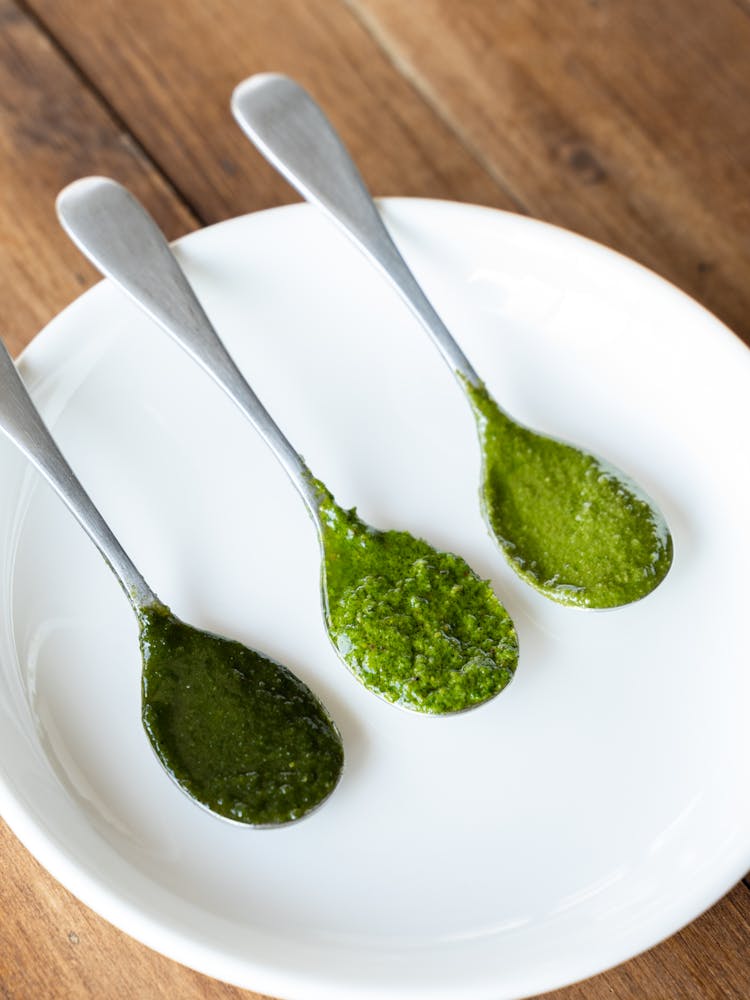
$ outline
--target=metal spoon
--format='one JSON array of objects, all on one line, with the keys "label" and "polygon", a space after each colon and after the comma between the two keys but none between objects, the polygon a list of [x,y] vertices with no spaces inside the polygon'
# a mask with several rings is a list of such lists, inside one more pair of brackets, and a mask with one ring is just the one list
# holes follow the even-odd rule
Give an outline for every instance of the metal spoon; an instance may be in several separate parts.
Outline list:
[{"label": "metal spoon", "polygon": [[156,223],[126,189],[110,179],[92,177],[75,182],[60,193],[56,207],[63,227],[88,258],[132,298],[204,368],[250,420],[276,455],[306,504],[315,522],[321,547],[323,608],[329,635],[340,656],[364,685],[389,701],[419,712],[446,714],[476,706],[497,694],[512,678],[518,658],[517,638],[510,618],[485,581],[481,581],[460,557],[432,549],[428,544],[404,532],[380,532],[361,521],[354,511],[342,511],[323,484],[316,480],[242,376],[217,335]]},{"label": "metal spoon", "polygon": [[195,629],[176,618],[148,586],[79,482],[57,446],[30,397],[4,345],[0,341],[0,428],[42,473],[90,537],[121,584],[137,617],[142,658],[142,722],[156,755],[177,785],[198,803],[223,818],[253,826],[275,826],[301,818],[325,800],[338,782],[343,764],[342,740],[323,705],[290,670],[237,642]]},{"label": "metal spoon", "polygon": [[323,209],[392,283],[431,337],[469,398],[476,418],[482,449],[482,509],[490,529],[516,572],[548,597],[561,603],[592,607],[614,607],[637,600],[652,591],[665,576],[672,562],[672,541],[665,520],[651,500],[625,474],[587,452],[527,429],[502,411],[420,287],[391,238],[358,171],[335,130],[315,101],[295,81],[277,74],[259,74],[244,81],[234,91],[231,108],[238,123],[262,153],[307,200]]}]

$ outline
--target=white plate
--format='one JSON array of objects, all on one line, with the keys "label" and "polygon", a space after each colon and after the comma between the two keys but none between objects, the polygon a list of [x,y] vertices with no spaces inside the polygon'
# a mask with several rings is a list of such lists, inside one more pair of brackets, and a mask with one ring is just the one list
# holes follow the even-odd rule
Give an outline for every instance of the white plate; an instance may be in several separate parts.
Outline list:
[{"label": "white plate", "polygon": [[319,606],[317,542],[304,507],[259,437],[196,365],[106,283],[98,286],[61,314],[27,350],[19,367],[67,456],[146,577],[178,614],[195,624],[237,637],[287,663],[323,697],[342,730],[347,754],[346,774],[331,800],[307,821],[275,832],[231,827],[192,805],[160,769],[140,725],[136,622],[116,582],[77,524],[11,445],[1,440],[0,806],[11,827],[54,876],[107,919],[154,948],[204,973],[274,995],[296,998],[518,998],[586,977],[659,941],[715,901],[750,868],[750,675],[747,652],[750,353],[717,320],[668,284],[620,256],[571,234],[513,215],[448,203],[393,199],[383,204],[387,219],[429,294],[499,401],[531,426],[580,443],[629,471],[662,506],[675,536],[675,564],[663,585],[639,604],[604,614],[557,607],[528,588],[509,570],[486,533],[478,508],[478,448],[470,410],[439,355],[396,297],[341,235],[308,206],[289,207],[227,222],[181,240],[179,255],[237,362],[317,475],[376,526],[405,528],[463,556],[494,583],[517,623],[522,653],[515,683],[492,703],[459,717],[435,720],[396,710],[365,691],[338,661],[325,636]]}]

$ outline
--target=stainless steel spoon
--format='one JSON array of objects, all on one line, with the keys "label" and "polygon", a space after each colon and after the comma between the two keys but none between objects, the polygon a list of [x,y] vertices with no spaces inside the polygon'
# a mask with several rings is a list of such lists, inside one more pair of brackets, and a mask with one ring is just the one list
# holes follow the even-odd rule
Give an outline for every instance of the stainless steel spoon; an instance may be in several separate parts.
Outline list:
[{"label": "stainless steel spoon", "polygon": [[354,511],[342,511],[324,485],[315,479],[245,380],[224,347],[156,223],[126,189],[110,179],[93,177],[75,182],[60,193],[57,204],[60,221],[77,246],[191,355],[231,398],[272,449],[302,497],[316,525],[321,546],[323,610],[330,637],[340,656],[364,685],[387,700],[416,711],[442,715],[473,707],[496,695],[512,678],[518,658],[517,638],[510,618],[485,581],[481,581],[460,557],[439,552],[405,532],[380,532],[361,521]]},{"label": "stainless steel spoon", "polygon": [[237,642],[193,628],[176,618],[149,587],[79,482],[52,437],[30,397],[4,345],[0,341],[0,428],[42,473],[90,537],[121,584],[137,617],[142,661],[142,722],[156,755],[177,785],[198,803],[223,818],[253,826],[275,826],[301,818],[324,801],[338,782],[343,764],[342,741],[324,706],[296,676],[279,664]]},{"label": "stainless steel spoon", "polygon": [[295,81],[277,74],[260,74],[241,82],[232,96],[232,110],[240,126],[263,154],[306,199],[321,208],[391,282],[429,334],[470,400],[477,422],[482,450],[482,509],[490,529],[516,572],[547,596],[559,602],[588,607],[616,607],[647,595],[664,578],[672,562],[672,541],[665,520],[651,500],[626,475],[590,453],[532,431],[516,422],[498,406],[417,282],[394,243],[358,171],[335,130],[315,101]]}]

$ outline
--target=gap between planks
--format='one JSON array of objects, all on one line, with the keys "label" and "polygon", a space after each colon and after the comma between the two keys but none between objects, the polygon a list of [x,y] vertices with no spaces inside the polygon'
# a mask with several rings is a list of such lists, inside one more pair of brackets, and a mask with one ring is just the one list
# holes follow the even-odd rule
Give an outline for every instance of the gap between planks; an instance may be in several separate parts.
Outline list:
[{"label": "gap between planks", "polygon": [[193,202],[135,135],[129,124],[109,101],[104,93],[49,26],[25,0],[13,0],[14,5],[45,38],[60,58],[71,70],[83,88],[87,90],[109,118],[115,128],[128,137],[138,155],[150,166],[176,201],[180,203],[197,229],[203,227],[208,223]]},{"label": "gap between planks", "polygon": [[517,212],[527,216],[532,214],[530,209],[516,193],[509,186],[506,179],[495,168],[487,156],[471,142],[457,126],[452,117],[446,113],[440,103],[434,100],[428,89],[423,86],[418,73],[414,71],[408,60],[402,57],[389,45],[386,33],[379,30],[376,19],[369,16],[358,0],[341,0],[342,4],[347,8],[374,44],[415,94],[433,113],[467,153],[504,193]]},{"label": "gap between planks", "polygon": [[[375,29],[355,0],[335,0],[339,5],[348,12],[406,86],[413,92],[416,101],[424,105],[435,117],[465,153],[496,186],[507,200],[510,209],[527,216],[530,211],[518,194],[512,191],[503,177],[491,164],[481,151],[471,144],[441,107],[420,84],[416,75],[410,71],[408,64],[393,51],[382,34]],[[216,220],[207,218],[179,183],[163,166],[154,150],[140,139],[129,122],[112,104],[104,91],[65,44],[64,38],[57,34],[54,28],[29,0],[13,0],[18,6],[50,41],[63,58],[108,113],[115,124],[130,136],[138,149],[195,219],[197,224],[204,226]]]}]

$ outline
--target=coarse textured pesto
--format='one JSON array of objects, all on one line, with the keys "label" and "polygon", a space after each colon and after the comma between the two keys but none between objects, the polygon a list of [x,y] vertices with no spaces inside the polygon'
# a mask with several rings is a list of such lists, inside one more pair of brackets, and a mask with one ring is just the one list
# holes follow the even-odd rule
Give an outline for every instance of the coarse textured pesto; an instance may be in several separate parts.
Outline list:
[{"label": "coarse textured pesto", "polygon": [[649,501],[629,479],[594,456],[563,443],[535,433],[511,420],[497,405],[484,387],[465,383],[475,411],[483,453],[483,509],[490,526],[515,571],[543,593],[561,603],[600,608],[620,606],[642,598],[658,585],[670,568],[673,552],[672,540],[665,521]]},{"label": "coarse textured pesto", "polygon": [[211,811],[240,822],[256,825],[279,824],[300,818],[324,800],[336,785],[344,763],[341,737],[320,702],[303,683],[286,668],[235,641],[195,629],[181,622],[164,605],[153,605],[139,610],[140,642],[143,661],[142,688],[142,715],[144,727],[160,760],[182,788]]},{"label": "coarse textured pesto", "polygon": [[478,705],[500,692],[512,679],[518,660],[518,643],[513,623],[487,582],[480,580],[463,559],[453,554],[440,552],[405,531],[379,531],[362,522],[354,510],[342,510],[322,484],[316,482],[322,526],[325,611],[330,637],[351,670],[364,685],[387,700],[416,711],[433,714],[453,713]]}]

